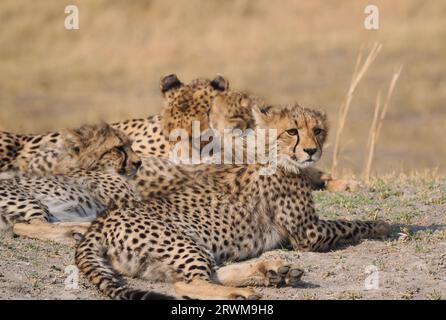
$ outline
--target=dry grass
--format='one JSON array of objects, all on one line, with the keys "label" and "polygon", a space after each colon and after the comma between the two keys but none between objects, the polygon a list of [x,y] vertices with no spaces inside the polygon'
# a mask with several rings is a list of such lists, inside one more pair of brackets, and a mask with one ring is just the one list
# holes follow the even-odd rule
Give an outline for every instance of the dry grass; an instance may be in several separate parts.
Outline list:
[{"label": "dry grass", "polygon": [[370,130],[368,144],[367,143],[368,149],[368,155],[366,161],[364,173],[364,176],[367,183],[369,182],[371,168],[373,157],[374,152],[376,144],[377,129],[378,123],[378,119],[381,106],[381,92],[379,92],[376,99],[375,110]]},{"label": "dry grass", "polygon": [[[380,31],[368,31],[363,28],[364,7],[371,2],[366,0],[354,1],[281,1],[279,5],[267,0],[181,1],[142,0],[127,2],[112,0],[77,0],[69,2],[80,7],[80,31],[68,31],[63,28],[65,2],[57,0],[1,0],[0,8],[0,128],[20,132],[54,130],[99,120],[112,121],[158,113],[163,105],[158,89],[159,77],[174,71],[187,81],[197,76],[212,76],[220,72],[230,78],[232,88],[248,89],[275,103],[296,102],[325,109],[332,123],[337,124],[338,109],[345,98],[345,91],[351,80],[351,70],[359,48],[364,44],[369,46],[377,41],[383,44],[383,49],[355,92],[342,134],[342,146],[338,162],[338,171],[341,175],[346,170],[361,173],[366,156],[364,150],[373,113],[372,105],[378,91],[396,65],[405,64],[404,72],[398,82],[374,158],[373,167],[378,171],[400,170],[407,172],[416,169],[439,167],[439,172],[445,173],[446,148],[438,148],[438,138],[445,135],[446,67],[445,17],[446,3],[442,1],[402,0],[373,2],[380,8]],[[327,148],[322,165],[328,168],[331,164],[333,148]]]},{"label": "dry grass", "polygon": [[369,137],[367,146],[368,148],[368,154],[366,162],[364,171],[364,175],[366,182],[369,182],[374,154],[381,130],[390,102],[395,86],[397,81],[400,76],[402,70],[402,66],[395,71],[391,80],[387,94],[385,102],[381,110],[381,92],[378,93],[376,102],[374,115],[371,127],[369,133]]},{"label": "dry grass", "polygon": [[353,97],[359,83],[379,53],[382,47],[382,45],[378,43],[375,43],[369,53],[366,59],[362,65],[362,53],[359,54],[356,63],[355,68],[351,82],[346,97],[345,101],[339,109],[338,120],[338,128],[336,134],[334,146],[332,167],[331,172],[333,176],[336,176],[338,167],[338,161],[341,143],[342,133],[344,129],[345,124],[348,112],[350,108]]}]

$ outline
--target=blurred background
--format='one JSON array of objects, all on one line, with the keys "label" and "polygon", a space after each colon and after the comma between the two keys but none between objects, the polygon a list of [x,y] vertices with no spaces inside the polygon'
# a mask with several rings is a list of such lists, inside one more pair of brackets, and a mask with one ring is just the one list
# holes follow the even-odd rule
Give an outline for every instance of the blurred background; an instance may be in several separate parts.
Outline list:
[{"label": "blurred background", "polygon": [[[0,130],[19,132],[40,132],[78,126],[83,123],[101,120],[114,121],[148,116],[159,112],[163,105],[158,86],[160,77],[168,73],[177,73],[185,83],[196,77],[211,77],[220,72],[230,80],[231,88],[248,90],[263,97],[272,103],[298,102],[303,105],[321,108],[328,113],[332,129],[322,166],[329,169],[338,112],[349,86],[358,52],[362,46],[369,48],[377,40],[383,44],[382,50],[360,84],[354,96],[344,132],[340,168],[345,173],[360,173],[364,165],[368,133],[372,120],[376,96],[380,88],[385,94],[395,68],[403,63],[404,67],[396,87],[375,153],[373,172],[410,172],[436,168],[444,175],[446,154],[445,140],[446,134],[446,2],[441,0],[349,1],[314,0],[310,1],[230,0],[222,1],[182,0],[94,0],[71,1],[51,0],[1,0],[0,8]],[[364,7],[374,3],[380,10],[380,30],[372,31],[364,29]],[[65,5],[78,5],[80,13],[80,30],[64,29]]]}]

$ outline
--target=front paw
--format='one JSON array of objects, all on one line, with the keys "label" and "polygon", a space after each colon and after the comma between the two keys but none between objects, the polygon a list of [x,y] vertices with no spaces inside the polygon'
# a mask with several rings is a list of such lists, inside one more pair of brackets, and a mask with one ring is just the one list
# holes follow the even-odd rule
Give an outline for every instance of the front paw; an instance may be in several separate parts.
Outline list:
[{"label": "front paw", "polygon": [[330,179],[332,180],[327,180],[325,188],[327,191],[334,192],[340,192],[349,191],[354,192],[358,190],[359,188],[359,182],[356,181],[351,179],[347,180],[348,179]]},{"label": "front paw", "polygon": [[267,284],[270,286],[280,287],[283,286],[296,286],[300,282],[304,272],[302,269],[295,265],[285,263],[281,261],[269,261],[264,264],[264,273],[267,280]]}]

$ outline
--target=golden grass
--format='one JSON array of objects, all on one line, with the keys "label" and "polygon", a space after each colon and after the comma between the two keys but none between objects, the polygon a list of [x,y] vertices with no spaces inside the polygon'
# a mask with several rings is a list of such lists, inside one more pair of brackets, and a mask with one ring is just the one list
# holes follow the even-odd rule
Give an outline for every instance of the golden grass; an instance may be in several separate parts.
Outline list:
[{"label": "golden grass", "polygon": [[386,115],[395,86],[397,81],[400,76],[402,69],[401,65],[394,73],[391,80],[387,94],[385,102],[381,110],[381,92],[378,92],[373,120],[369,132],[369,137],[367,146],[368,148],[368,154],[365,166],[364,173],[365,181],[368,182],[370,178],[372,163],[376,147],[384,120]]},{"label": "golden grass", "polygon": [[398,67],[393,74],[389,87],[383,109],[382,109],[379,122],[376,131],[376,141],[377,139],[378,141],[381,130],[384,118],[385,118],[395,86],[399,78],[403,68],[403,66]]},{"label": "golden grass", "polygon": [[374,114],[373,119],[369,133],[368,145],[368,155],[366,159],[366,162],[364,172],[365,182],[369,182],[371,168],[373,157],[374,152],[376,144],[377,137],[377,133],[378,119],[380,111],[381,105],[381,92],[378,92],[375,105],[375,110]]},{"label": "golden grass", "polygon": [[353,96],[359,83],[379,53],[383,44],[375,43],[371,49],[367,57],[362,65],[362,53],[360,52],[358,56],[353,74],[352,80],[350,84],[349,89],[347,93],[345,101],[339,109],[338,120],[338,126],[336,134],[334,146],[332,167],[331,172],[334,177],[337,173],[339,155],[342,135],[347,117],[348,112],[350,108]]}]

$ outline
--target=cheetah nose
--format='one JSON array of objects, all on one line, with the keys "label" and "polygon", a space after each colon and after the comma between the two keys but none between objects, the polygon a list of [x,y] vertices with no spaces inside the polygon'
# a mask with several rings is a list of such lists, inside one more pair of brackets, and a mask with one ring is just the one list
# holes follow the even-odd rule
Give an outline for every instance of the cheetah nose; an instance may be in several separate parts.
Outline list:
[{"label": "cheetah nose", "polygon": [[133,162],[134,167],[137,169],[140,167],[141,167],[142,163],[142,161],[140,160]]},{"label": "cheetah nose", "polygon": [[317,151],[317,148],[307,148],[303,149],[304,151],[305,152],[310,156],[314,155]]}]

